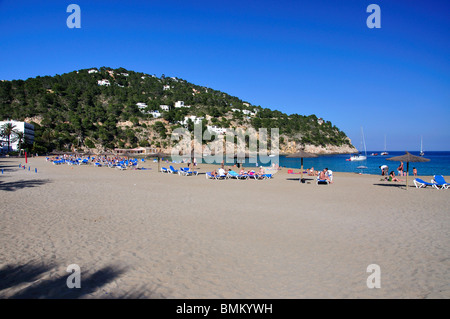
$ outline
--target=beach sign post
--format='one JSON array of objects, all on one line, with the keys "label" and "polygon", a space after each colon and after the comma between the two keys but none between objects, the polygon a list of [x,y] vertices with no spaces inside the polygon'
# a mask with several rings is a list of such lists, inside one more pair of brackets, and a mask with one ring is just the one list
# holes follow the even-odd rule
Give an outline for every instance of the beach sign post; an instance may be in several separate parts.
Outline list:
[{"label": "beach sign post", "polygon": [[391,158],[387,158],[387,160],[394,161],[402,161],[407,163],[406,170],[406,189],[408,189],[408,185],[409,167],[409,162],[428,162],[431,160],[429,159],[418,156],[413,155],[406,151],[405,155],[393,157]]}]

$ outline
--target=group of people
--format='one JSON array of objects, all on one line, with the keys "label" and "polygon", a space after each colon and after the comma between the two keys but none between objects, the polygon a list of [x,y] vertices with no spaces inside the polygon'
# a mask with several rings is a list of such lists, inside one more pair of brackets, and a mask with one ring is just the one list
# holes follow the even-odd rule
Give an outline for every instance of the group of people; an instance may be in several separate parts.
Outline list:
[{"label": "group of people", "polygon": [[[256,175],[256,177],[261,176],[265,174],[265,171],[263,167],[260,167],[259,171],[257,172],[253,171],[255,170],[249,170],[247,171],[243,168],[239,171],[239,175],[247,175],[252,176]],[[211,176],[215,177],[218,176],[225,176],[232,170],[230,169],[225,169],[223,166],[218,169],[219,170],[214,170],[211,172]]]},{"label": "group of people", "polygon": [[[388,181],[404,181],[402,180],[397,178],[394,171],[389,172],[389,167],[386,165],[382,165],[378,167],[381,169],[381,176],[384,176],[384,179]],[[406,176],[406,172],[404,172],[404,165],[402,161],[401,160],[400,164],[397,169],[398,176]],[[413,166],[413,173],[414,177],[417,177],[417,168]]]}]

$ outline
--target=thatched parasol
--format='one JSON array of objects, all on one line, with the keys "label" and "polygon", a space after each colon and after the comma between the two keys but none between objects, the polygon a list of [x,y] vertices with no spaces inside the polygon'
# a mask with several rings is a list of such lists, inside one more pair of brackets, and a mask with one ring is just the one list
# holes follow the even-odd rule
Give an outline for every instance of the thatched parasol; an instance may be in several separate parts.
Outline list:
[{"label": "thatched parasol", "polygon": [[406,189],[408,189],[408,185],[409,167],[409,162],[428,162],[431,160],[429,159],[418,156],[413,155],[406,151],[405,155],[393,157],[391,158],[387,158],[387,160],[394,161],[402,161],[407,163],[406,174]]},{"label": "thatched parasol", "polygon": [[157,153],[152,153],[147,156],[150,157],[154,157],[158,158],[158,172],[160,172],[160,159],[166,157],[167,157],[167,155],[163,153],[159,152]]},{"label": "thatched parasol", "polygon": [[306,152],[305,151],[301,149],[296,153],[286,156],[288,158],[301,158],[301,177],[300,181],[303,183],[304,183],[303,174],[303,158],[314,158],[319,156],[317,155],[312,153]]}]

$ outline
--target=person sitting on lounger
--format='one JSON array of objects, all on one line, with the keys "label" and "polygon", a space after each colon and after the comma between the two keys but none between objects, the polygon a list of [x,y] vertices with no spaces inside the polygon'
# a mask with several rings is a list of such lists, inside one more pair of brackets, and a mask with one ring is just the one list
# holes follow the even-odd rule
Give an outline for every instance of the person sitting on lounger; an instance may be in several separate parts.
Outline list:
[{"label": "person sitting on lounger", "polygon": [[326,180],[331,183],[330,179],[327,174],[327,170],[326,168],[322,170],[319,175],[319,180]]},{"label": "person sitting on lounger", "polygon": [[217,175],[216,169],[215,171],[214,169],[211,173],[212,178],[213,177],[216,177]]},{"label": "person sitting on lounger", "polygon": [[239,173],[239,175],[245,175],[246,173],[244,169],[242,168]]},{"label": "person sitting on lounger", "polygon": [[258,174],[257,173],[258,177],[259,177],[263,176],[265,173],[264,168],[262,167],[260,167]]},{"label": "person sitting on lounger", "polygon": [[311,176],[315,176],[316,174],[313,166],[310,170],[309,168],[308,175]]},{"label": "person sitting on lounger", "polygon": [[221,176],[225,176],[227,174],[224,168],[222,166],[220,169],[219,167],[218,175]]}]

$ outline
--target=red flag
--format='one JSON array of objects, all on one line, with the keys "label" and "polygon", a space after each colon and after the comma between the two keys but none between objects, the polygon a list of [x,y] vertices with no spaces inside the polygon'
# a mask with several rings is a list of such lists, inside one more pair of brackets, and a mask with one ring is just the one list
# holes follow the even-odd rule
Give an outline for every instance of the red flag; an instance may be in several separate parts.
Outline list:
[{"label": "red flag", "polygon": [[27,164],[27,152],[25,150],[25,161]]}]

